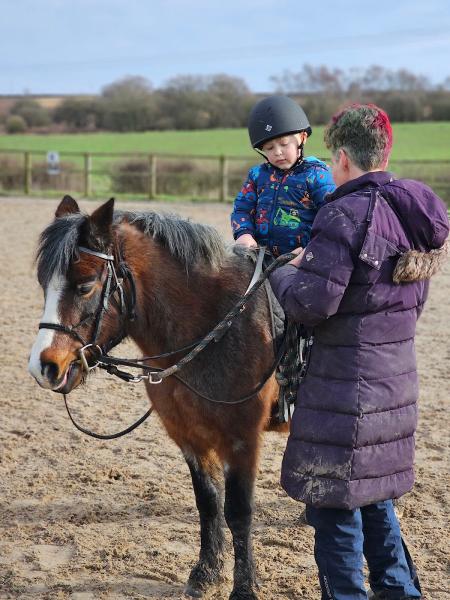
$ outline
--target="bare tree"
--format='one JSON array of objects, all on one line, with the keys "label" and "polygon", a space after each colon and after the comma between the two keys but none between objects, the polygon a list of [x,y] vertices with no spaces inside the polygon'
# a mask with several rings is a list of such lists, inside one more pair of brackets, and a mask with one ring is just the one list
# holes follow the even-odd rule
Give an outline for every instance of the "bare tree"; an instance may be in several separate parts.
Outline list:
[{"label": "bare tree", "polygon": [[109,85],[103,88],[101,97],[102,115],[102,126],[107,129],[122,131],[141,131],[152,129],[156,114],[156,104],[153,96],[151,83],[145,78],[137,76],[128,76]]}]

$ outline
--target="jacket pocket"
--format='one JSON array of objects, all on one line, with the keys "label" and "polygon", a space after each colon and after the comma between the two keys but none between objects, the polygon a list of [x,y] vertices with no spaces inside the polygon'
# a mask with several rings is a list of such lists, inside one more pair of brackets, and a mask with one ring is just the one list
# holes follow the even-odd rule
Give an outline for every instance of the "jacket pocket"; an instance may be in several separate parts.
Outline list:
[{"label": "jacket pocket", "polygon": [[369,229],[366,234],[359,256],[360,260],[361,260],[373,268],[380,270],[383,261],[390,257],[400,255],[399,249],[393,244],[381,236],[373,232]]}]

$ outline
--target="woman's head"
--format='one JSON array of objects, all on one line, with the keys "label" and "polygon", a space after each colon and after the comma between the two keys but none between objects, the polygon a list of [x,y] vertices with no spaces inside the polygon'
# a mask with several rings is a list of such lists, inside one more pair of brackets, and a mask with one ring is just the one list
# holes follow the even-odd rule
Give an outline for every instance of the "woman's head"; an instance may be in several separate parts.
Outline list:
[{"label": "woman's head", "polygon": [[387,166],[388,161],[392,146],[392,130],[388,115],[380,108],[372,104],[365,105],[353,104],[335,114],[325,129],[324,138],[326,146],[331,150],[335,162],[343,152],[358,170],[365,172],[379,170],[384,170]]}]

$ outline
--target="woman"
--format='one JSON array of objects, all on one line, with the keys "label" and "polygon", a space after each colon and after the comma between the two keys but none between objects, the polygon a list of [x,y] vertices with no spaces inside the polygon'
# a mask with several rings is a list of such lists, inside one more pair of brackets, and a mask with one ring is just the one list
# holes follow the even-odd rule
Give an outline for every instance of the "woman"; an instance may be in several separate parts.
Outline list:
[{"label": "woman", "polygon": [[391,501],[411,489],[414,479],[414,433],[416,428],[418,388],[414,347],[415,326],[427,296],[428,280],[437,269],[445,254],[443,247],[450,228],[444,203],[424,184],[411,180],[396,180],[391,173],[385,171],[392,145],[392,130],[387,114],[374,105],[351,105],[333,117],[325,132],[325,141],[332,154],[332,172],[337,187],[315,219],[310,242],[291,263],[275,271],[271,278],[272,288],[289,317],[307,326],[310,334],[306,373],[301,383],[282,468],[281,484],[290,496],[305,503],[307,520],[315,528],[315,556],[319,571],[323,599],[360,600],[368,598],[363,578],[363,553],[369,568],[370,597],[380,599],[421,598],[420,586],[401,534]]}]

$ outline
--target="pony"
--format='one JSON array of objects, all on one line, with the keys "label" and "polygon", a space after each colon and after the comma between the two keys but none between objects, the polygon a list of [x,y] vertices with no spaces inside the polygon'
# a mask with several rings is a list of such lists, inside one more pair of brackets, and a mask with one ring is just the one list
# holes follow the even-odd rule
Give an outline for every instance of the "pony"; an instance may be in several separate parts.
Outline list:
[{"label": "pony", "polygon": [[[80,212],[77,201],[66,195],[57,208],[54,220],[41,234],[36,257],[38,279],[45,296],[44,314],[30,355],[29,370],[39,385],[55,392],[67,394],[87,379],[87,370],[82,366],[95,367],[95,349],[109,349],[126,337],[132,339],[144,355],[159,355],[169,349],[179,351],[173,356],[184,357],[189,344],[205,335],[218,323],[245,291],[253,272],[253,266],[246,251],[227,246],[214,228],[169,214],[115,211],[113,198],[88,215]],[[264,430],[287,430],[286,424],[279,425],[273,417],[278,395],[278,385],[272,371],[274,353],[268,301],[262,288],[219,341],[211,343],[182,369],[182,376],[165,378],[159,385],[145,382],[150,401],[169,435],[180,448],[190,471],[200,522],[200,549],[198,559],[190,571],[184,593],[189,598],[200,598],[208,588],[219,581],[223,562],[223,515],[232,535],[235,563],[231,600],[254,600],[258,598],[251,539],[253,494],[261,435]],[[163,356],[152,360],[152,365],[163,369],[175,362],[173,357]],[[107,262],[116,267],[111,281]]]}]

